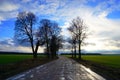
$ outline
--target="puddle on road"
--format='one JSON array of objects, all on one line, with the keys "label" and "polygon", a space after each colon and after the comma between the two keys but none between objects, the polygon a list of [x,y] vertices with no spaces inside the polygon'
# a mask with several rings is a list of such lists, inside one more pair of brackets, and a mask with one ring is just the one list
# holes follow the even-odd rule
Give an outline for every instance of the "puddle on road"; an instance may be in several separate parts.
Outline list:
[{"label": "puddle on road", "polygon": [[78,76],[81,74],[77,73],[75,74]]},{"label": "puddle on road", "polygon": [[85,73],[87,74],[88,74],[88,76],[93,80],[97,80],[95,79],[102,80],[106,80],[106,79],[92,71],[90,68],[86,68],[85,66],[81,65],[79,66],[81,67],[89,73]]},{"label": "puddle on road", "polygon": [[25,76],[25,74],[21,74],[23,75],[19,75],[14,77],[12,77],[5,80],[15,80],[20,78],[23,79],[25,78],[21,78]]},{"label": "puddle on road", "polygon": [[65,80],[65,77],[60,77],[60,80]]},{"label": "puddle on road", "polygon": [[33,73],[31,76],[30,74],[30,78],[33,78],[34,77]]}]

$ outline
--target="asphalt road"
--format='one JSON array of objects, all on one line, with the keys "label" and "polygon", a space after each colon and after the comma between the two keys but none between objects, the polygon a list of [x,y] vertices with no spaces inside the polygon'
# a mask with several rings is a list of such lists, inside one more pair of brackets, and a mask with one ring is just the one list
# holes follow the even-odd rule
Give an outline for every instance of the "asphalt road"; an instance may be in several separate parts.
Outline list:
[{"label": "asphalt road", "polygon": [[37,67],[22,73],[9,78],[6,80],[107,80],[105,79],[99,75],[89,69],[73,60],[65,57],[60,56],[59,59],[56,60],[43,65]]}]

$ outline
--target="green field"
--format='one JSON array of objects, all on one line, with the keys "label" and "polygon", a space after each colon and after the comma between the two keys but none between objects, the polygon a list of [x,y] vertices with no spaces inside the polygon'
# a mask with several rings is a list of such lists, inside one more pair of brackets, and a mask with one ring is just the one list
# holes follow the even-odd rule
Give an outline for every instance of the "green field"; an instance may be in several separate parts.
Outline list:
[{"label": "green field", "polygon": [[[17,54],[19,55],[15,54],[4,54],[6,55],[2,54],[0,56],[0,64],[4,64],[13,63],[21,61],[32,58],[34,57],[31,55],[27,55]],[[42,57],[44,55],[39,55],[39,58],[41,56]]]},{"label": "green field", "polygon": [[82,59],[91,61],[95,62],[109,66],[113,67],[120,68],[120,55],[84,55],[83,54]]},{"label": "green field", "polygon": [[[82,59],[85,60],[86,60],[98,63],[108,66],[118,68],[120,68],[120,55],[82,55]],[[63,56],[70,57],[71,57],[71,55],[65,55]]]}]

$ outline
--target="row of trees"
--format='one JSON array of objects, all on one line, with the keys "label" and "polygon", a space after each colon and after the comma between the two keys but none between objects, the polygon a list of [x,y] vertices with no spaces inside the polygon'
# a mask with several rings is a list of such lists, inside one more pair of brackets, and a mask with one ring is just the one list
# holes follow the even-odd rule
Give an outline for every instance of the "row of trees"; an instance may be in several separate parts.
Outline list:
[{"label": "row of trees", "polygon": [[78,18],[73,19],[70,24],[70,27],[68,29],[71,34],[71,39],[69,39],[69,42],[72,46],[72,58],[74,55],[75,59],[76,57],[77,52],[76,54],[77,50],[76,52],[77,49],[76,49],[78,46],[78,51],[79,59],[81,59],[81,46],[85,44],[84,41],[86,39],[87,35],[87,31],[88,29],[87,28],[89,27],[86,26],[81,18],[77,17]]},{"label": "row of trees", "polygon": [[43,19],[39,21],[37,19],[35,15],[36,14],[34,14],[31,12],[20,12],[17,17],[16,21],[15,22],[15,38],[18,42],[22,43],[25,42],[29,42],[31,46],[33,54],[33,57],[36,58],[37,58],[37,53],[39,46],[43,46],[47,47],[45,49],[45,51],[48,57],[50,57],[54,58],[56,55],[56,53],[59,49],[60,48],[62,47],[62,41],[63,39],[61,35],[60,36],[61,29],[56,22],[48,20],[49,19]]},{"label": "row of trees", "polygon": [[[51,21],[47,19],[43,19],[39,21],[38,20],[35,15],[31,12],[20,12],[17,17],[16,21],[15,22],[15,40],[16,38],[18,42],[29,42],[31,46],[33,54],[33,57],[36,58],[37,58],[37,53],[39,46],[45,46],[45,53],[47,54],[48,58],[52,57],[53,59],[56,55],[56,52],[61,48],[62,48],[63,37],[60,35],[61,31],[61,29],[55,21]],[[72,53],[74,54],[72,54],[76,59],[77,49],[78,48],[79,55],[79,59],[81,59],[81,47],[84,43],[84,41],[87,35],[86,34],[87,30],[87,26],[86,26],[81,18],[78,17],[72,20],[68,29],[71,34],[71,37],[68,42],[72,45]]]}]

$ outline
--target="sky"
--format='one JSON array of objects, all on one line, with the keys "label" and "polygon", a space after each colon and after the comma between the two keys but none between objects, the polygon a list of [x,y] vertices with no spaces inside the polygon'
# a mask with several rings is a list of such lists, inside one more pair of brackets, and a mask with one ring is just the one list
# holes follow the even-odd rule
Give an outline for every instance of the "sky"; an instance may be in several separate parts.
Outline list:
[{"label": "sky", "polygon": [[[82,19],[88,28],[90,33],[90,35],[88,35],[88,37],[85,42],[90,43],[87,45],[81,48],[87,51],[119,51],[120,49],[120,0],[0,0],[0,51],[12,51],[17,52],[31,52],[31,48],[29,47],[24,46],[20,45],[16,45],[14,38],[14,33],[15,21],[17,16],[19,12],[25,11],[29,11],[34,13],[35,15],[36,13],[37,18],[42,19],[48,19],[53,20],[59,23],[59,25],[62,29],[62,31],[61,33],[65,38],[69,36],[70,34],[67,30],[68,26],[69,28],[69,23],[70,23],[72,19],[76,18],[78,16]],[[39,49],[39,52],[43,52],[43,48],[41,46]],[[66,45],[68,44],[67,42]]]}]

